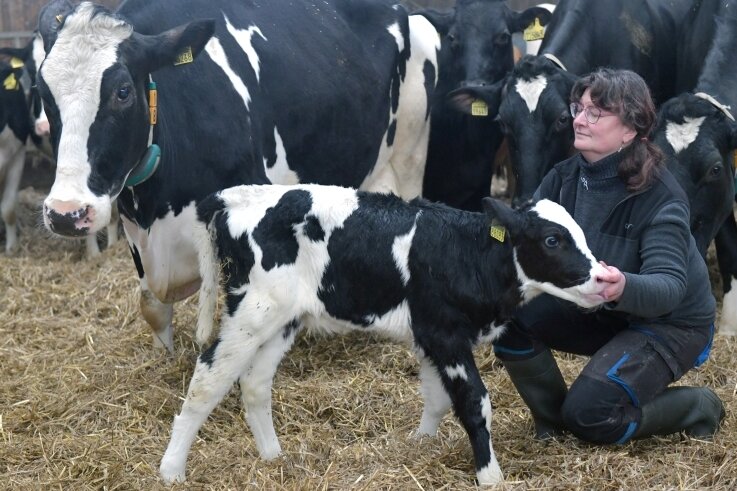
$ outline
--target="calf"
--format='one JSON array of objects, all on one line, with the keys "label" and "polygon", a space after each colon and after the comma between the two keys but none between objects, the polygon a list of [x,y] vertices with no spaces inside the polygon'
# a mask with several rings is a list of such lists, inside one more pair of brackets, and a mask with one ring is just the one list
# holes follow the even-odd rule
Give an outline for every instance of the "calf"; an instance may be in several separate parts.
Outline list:
[{"label": "calf", "polygon": [[466,212],[419,199],[407,203],[395,196],[367,193],[344,188],[302,185],[298,186],[241,186],[223,190],[198,204],[196,225],[202,282],[197,337],[201,343],[210,335],[217,296],[221,287],[226,299],[218,338],[199,357],[182,410],[174,421],[171,439],[159,469],[165,481],[184,480],[188,451],[201,425],[236,380],[240,380],[243,401],[258,450],[263,458],[275,458],[281,451],[271,418],[270,390],[277,366],[302,327],[315,328],[334,333],[356,330],[379,333],[411,343],[420,361],[421,390],[426,402],[417,434],[434,435],[443,416],[452,406],[471,440],[479,484],[490,484],[503,480],[491,443],[491,401],[473,359],[472,349],[478,342],[489,342],[501,333],[515,307],[543,291],[590,309],[602,304],[597,278],[602,269],[586,246],[583,232],[561,206],[545,200],[517,212],[490,198],[483,199],[485,214]]},{"label": "calf", "polygon": [[14,254],[18,248],[17,235],[16,212],[18,197],[18,191],[22,175],[26,151],[26,143],[31,131],[30,120],[27,112],[25,95],[21,87],[19,80],[23,72],[23,64],[21,60],[14,58],[8,63],[0,60],[0,188],[2,192],[0,202],[0,210],[5,227],[6,242],[5,247],[6,254]]}]

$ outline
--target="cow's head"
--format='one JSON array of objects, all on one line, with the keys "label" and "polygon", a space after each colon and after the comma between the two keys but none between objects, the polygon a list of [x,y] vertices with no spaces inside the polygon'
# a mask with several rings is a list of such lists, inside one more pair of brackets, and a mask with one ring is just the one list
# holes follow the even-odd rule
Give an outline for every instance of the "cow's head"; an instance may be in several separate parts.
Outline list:
[{"label": "cow's head", "polygon": [[681,185],[688,196],[690,204],[691,231],[696,240],[699,251],[705,256],[708,246],[726,217],[731,212],[734,201],[734,172],[732,152],[737,146],[737,124],[723,111],[707,100],[690,94],[682,94],[664,103],[660,109],[654,139],[666,155],[669,168]]},{"label": "cow's head", "polygon": [[501,201],[484,197],[483,206],[492,228],[502,226],[507,230],[514,249],[514,260],[523,300],[527,301],[542,292],[573,302],[582,307],[591,308],[601,305],[605,301],[601,294],[605,285],[598,280],[605,270],[596,260],[587,245],[583,231],[563,207],[549,200],[541,200],[534,204],[530,203],[514,211]]},{"label": "cow's head", "polygon": [[519,13],[508,8],[503,0],[458,0],[455,8],[449,11],[425,10],[418,12],[429,20],[442,37],[442,49],[448,50],[450,55],[445,57],[444,61],[456,65],[448,68],[449,72],[462,76],[458,82],[462,85],[481,85],[499,80],[513,67],[512,34],[523,30],[537,19],[545,26],[552,14],[543,7],[533,7]]},{"label": "cow's head", "polygon": [[504,79],[490,86],[461,88],[449,94],[450,103],[463,112],[471,113],[474,102],[480,99],[487,104],[490,115],[498,114],[497,119],[508,143],[512,168],[516,178],[516,186],[512,204],[518,206],[530,199],[545,175],[553,165],[570,155],[573,139],[572,118],[569,110],[569,97],[576,77],[557,67],[545,57],[526,55]]},{"label": "cow's head", "polygon": [[121,191],[130,173],[138,164],[147,149],[150,129],[147,86],[151,73],[163,67],[172,65],[179,55],[188,48],[196,57],[214,32],[214,21],[197,21],[154,35],[143,35],[135,32],[129,23],[101,7],[85,2],[70,10],[62,9],[67,2],[60,0],[49,6],[55,6],[54,15],[41,14],[39,28],[44,40],[47,55],[39,72],[38,85],[50,123],[52,145],[58,162],[55,181],[43,207],[44,224],[52,231],[69,237],[96,233],[109,222],[112,201]]}]

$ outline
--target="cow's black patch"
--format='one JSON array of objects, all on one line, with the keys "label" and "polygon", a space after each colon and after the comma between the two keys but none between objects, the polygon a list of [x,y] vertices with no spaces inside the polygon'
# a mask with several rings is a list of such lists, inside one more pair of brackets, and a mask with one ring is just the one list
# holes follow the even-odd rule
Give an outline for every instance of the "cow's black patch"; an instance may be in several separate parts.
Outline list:
[{"label": "cow's black patch", "polygon": [[352,322],[357,325],[368,325],[371,317],[383,315],[395,308],[405,299],[406,291],[393,257],[392,250],[395,238],[406,234],[414,227],[415,217],[414,210],[408,208],[395,196],[359,193],[359,206],[344,223],[343,227],[332,232],[328,245],[328,250],[331,260],[324,273],[318,295],[331,316]]},{"label": "cow's black patch", "polygon": [[396,131],[397,123],[395,118],[391,123],[387,131],[387,144],[388,146],[392,146],[394,142],[394,140],[396,133]]},{"label": "cow's black patch", "polygon": [[261,263],[264,270],[268,271],[280,265],[292,264],[296,261],[298,250],[298,245],[295,235],[294,226],[304,220],[312,205],[312,200],[309,192],[304,190],[292,190],[285,193],[274,207],[268,209],[253,233],[253,237],[256,243],[261,247],[263,254]]},{"label": "cow's black patch", "polygon": [[[250,272],[255,263],[255,257],[249,243],[247,233],[235,238],[228,233],[227,214],[216,214],[212,226],[219,231],[216,236],[216,245],[218,258],[222,266],[222,282],[228,292],[236,290],[249,282]],[[233,315],[244,295],[228,293],[226,300],[226,307],[228,315]]]},{"label": "cow's black patch", "polygon": [[139,252],[135,246],[131,246],[129,249],[135,265],[138,275],[139,279],[142,279],[144,276],[144,271],[142,263]]},{"label": "cow's black patch", "polygon": [[321,241],[325,239],[325,232],[319,221],[316,217],[311,215],[306,218],[304,228],[304,233],[311,241],[316,242]]},{"label": "cow's black patch", "polygon": [[206,350],[201,353],[200,357],[200,361],[206,364],[211,368],[214,360],[214,355],[217,348],[221,341],[218,336],[213,342]]}]

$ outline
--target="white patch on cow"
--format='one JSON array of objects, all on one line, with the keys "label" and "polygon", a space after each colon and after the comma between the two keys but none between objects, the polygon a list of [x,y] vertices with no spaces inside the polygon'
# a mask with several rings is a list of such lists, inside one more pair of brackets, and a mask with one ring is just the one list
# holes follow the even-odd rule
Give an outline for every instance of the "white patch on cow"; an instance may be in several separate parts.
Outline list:
[{"label": "white patch on cow", "polygon": [[429,103],[425,86],[424,65],[429,61],[435,68],[435,78],[432,82],[433,87],[437,82],[438,70],[437,53],[440,48],[440,39],[435,29],[427,19],[420,15],[409,15],[410,37],[408,41],[410,52],[405,78],[401,81],[399,93],[399,105],[396,113],[392,113],[389,106],[388,121],[396,120],[396,129],[393,145],[389,145],[387,140],[388,132],[384,135],[374,168],[360,185],[360,189],[377,192],[387,193],[391,192],[405,199],[410,199],[421,194],[430,128],[429,118],[425,118]]},{"label": "white patch on cow", "polygon": [[548,282],[540,282],[527,276],[519,262],[516,249],[513,254],[514,262],[521,285],[520,290],[523,296],[523,301],[528,301],[540,293],[545,292],[557,297],[573,302],[582,307],[587,308],[597,307],[603,303],[603,298],[599,295],[604,287],[597,282],[597,277],[603,274],[605,270],[596,260],[587,245],[584,234],[580,227],[562,206],[549,200],[541,200],[531,209],[543,219],[559,224],[568,230],[579,252],[590,261],[590,268],[587,282],[568,288],[560,288]]},{"label": "white patch on cow", "polygon": [[394,37],[397,44],[398,50],[400,52],[404,51],[405,45],[405,41],[398,24],[396,22],[387,27],[387,31]]},{"label": "white patch on cow", "polygon": [[268,40],[257,26],[251,26],[247,29],[239,29],[233,26],[227,16],[225,16],[226,26],[228,30],[233,37],[246,54],[249,61],[255,73],[258,82],[260,79],[260,59],[253,46],[251,41],[254,33],[258,34],[263,40]]},{"label": "white patch on cow", "polygon": [[524,100],[530,113],[534,112],[538,104],[540,98],[547,85],[547,81],[546,76],[540,75],[531,80],[518,79],[515,88],[520,97]]},{"label": "white patch on cow", "polygon": [[442,383],[442,381],[435,367],[430,360],[421,353],[421,349],[417,351],[417,355],[420,361],[420,380],[421,384],[420,391],[424,402],[423,411],[420,424],[415,434],[417,436],[427,435],[431,436],[435,435],[442,419],[448,412],[452,404],[451,400]]},{"label": "white patch on cow", "polygon": [[719,325],[719,333],[724,335],[737,336],[737,278],[733,277],[731,281],[731,288],[729,292],[724,295],[722,308]]},{"label": "white patch on cow", "polygon": [[488,344],[493,342],[501,336],[507,328],[507,324],[502,324],[500,325],[491,325],[488,332],[485,334],[480,334],[476,342],[477,345],[484,344]]},{"label": "white patch on cow", "polygon": [[447,375],[451,380],[460,379],[464,381],[468,381],[468,377],[467,372],[464,366],[460,364],[453,366],[448,366],[444,369]]},{"label": "white patch on cow", "polygon": [[400,273],[404,285],[406,286],[409,282],[410,278],[409,263],[409,254],[411,247],[413,238],[417,228],[415,224],[407,234],[401,236],[395,237],[392,248],[392,254],[396,265]]},{"label": "white patch on cow", "polygon": [[690,144],[694,142],[698,136],[701,125],[705,119],[705,117],[692,118],[688,117],[684,117],[684,123],[680,124],[670,121],[667,122],[666,131],[666,138],[676,154],[687,148]]},{"label": "white patch on cow", "polygon": [[385,336],[400,342],[405,342],[412,339],[411,322],[411,315],[408,302],[404,300],[396,307],[381,316],[374,315],[368,316],[365,319],[371,329],[379,332]]},{"label": "white patch on cow", "polygon": [[264,168],[267,176],[272,183],[277,184],[293,185],[300,183],[299,175],[289,167],[287,159],[286,150],[284,146],[283,141],[275,125],[274,132],[274,137],[276,150],[276,161],[272,167],[268,167],[266,159],[264,159]]},{"label": "white patch on cow", "polygon": [[195,204],[192,202],[176,214],[171,210],[163,217],[154,221],[149,229],[143,229],[123,216],[121,217],[128,242],[138,250],[143,267],[148,288],[158,300],[169,303],[183,299],[194,293],[199,284],[198,258],[191,232],[197,222]]},{"label": "white patch on cow", "polygon": [[88,184],[91,168],[87,151],[90,128],[94,121],[100,105],[101,84],[104,72],[117,61],[119,45],[133,34],[132,27],[120,19],[109,15],[99,15],[92,17],[95,7],[90,3],[82,3],[75,12],[67,17],[54,45],[42,65],[41,73],[58,106],[63,130],[58,147],[56,178],[45,203],[54,201],[69,202],[75,201],[83,205],[90,205],[95,211],[94,222],[91,227],[91,232],[97,232],[110,221],[111,196],[95,196],[89,189]]},{"label": "white patch on cow", "polygon": [[213,36],[205,46],[205,50],[210,57],[223,71],[230,81],[234,89],[241,97],[247,110],[251,100],[249,90],[241,79],[231,67],[224,50],[218,38]]},{"label": "white patch on cow", "polygon": [[[32,56],[37,72],[40,68],[45,58],[45,53],[42,36],[38,32],[34,37],[32,49]],[[48,118],[42,104],[40,113],[38,117],[36,117],[34,124],[36,133],[40,136],[48,132],[49,126]]]},{"label": "white patch on cow", "polygon": [[491,440],[491,426],[492,408],[490,399],[488,393],[481,399],[481,413],[485,420],[486,428],[490,436],[489,444],[490,460],[488,464],[477,472],[477,478],[480,485],[487,485],[496,484],[502,482],[504,478],[494,452]]}]

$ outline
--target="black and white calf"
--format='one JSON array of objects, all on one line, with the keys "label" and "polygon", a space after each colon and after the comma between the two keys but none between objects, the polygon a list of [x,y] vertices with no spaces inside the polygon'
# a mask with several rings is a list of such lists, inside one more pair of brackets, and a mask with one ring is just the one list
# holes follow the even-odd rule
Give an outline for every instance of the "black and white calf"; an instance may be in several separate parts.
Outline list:
[{"label": "black and white calf", "polygon": [[419,199],[407,203],[392,195],[366,193],[344,188],[303,185],[299,186],[240,186],[221,191],[197,205],[200,266],[203,279],[197,335],[202,342],[211,335],[216,300],[221,287],[227,298],[217,339],[199,357],[180,416],[175,417],[171,439],[159,469],[165,481],[184,480],[188,451],[201,425],[236,380],[240,381],[242,397],[257,447],[263,458],[273,458],[281,452],[271,417],[271,384],[278,365],[302,327],[337,333],[355,330],[380,333],[412,344],[420,361],[421,389],[425,403],[418,433],[432,435],[451,406],[470,437],[479,482],[485,485],[503,480],[491,443],[491,401],[475,365],[472,350],[477,343],[490,341],[501,332],[514,307],[543,291],[590,309],[602,304],[597,276],[602,269],[588,249],[581,229],[560,205],[545,200],[518,212],[491,198],[484,199],[485,214],[466,212]]},{"label": "black and white calf", "polygon": [[6,254],[13,254],[18,250],[16,213],[19,187],[25,162],[26,148],[26,143],[31,131],[25,96],[20,84],[20,79],[23,73],[23,62],[15,57],[10,62],[0,61],[0,211],[5,227],[5,234],[6,238],[5,249]]}]

